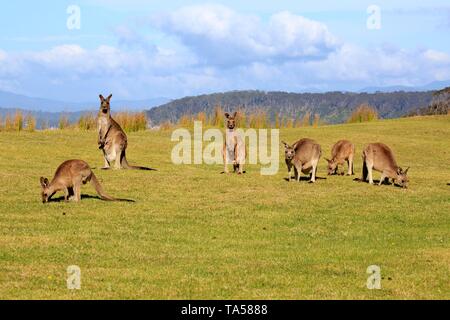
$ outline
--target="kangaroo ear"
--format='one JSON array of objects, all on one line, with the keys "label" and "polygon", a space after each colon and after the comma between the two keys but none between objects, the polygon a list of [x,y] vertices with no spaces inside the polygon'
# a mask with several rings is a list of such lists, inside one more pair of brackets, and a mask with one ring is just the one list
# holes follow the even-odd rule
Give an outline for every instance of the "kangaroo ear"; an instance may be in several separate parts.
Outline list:
[{"label": "kangaroo ear", "polygon": [[230,115],[229,113],[226,113],[224,114],[227,119],[231,116]]},{"label": "kangaroo ear", "polygon": [[109,103],[112,97],[112,94],[110,94],[106,99]]},{"label": "kangaroo ear", "polygon": [[285,147],[286,148],[290,147],[289,146],[286,142],[282,141],[281,142]]},{"label": "kangaroo ear", "polygon": [[400,166],[397,171],[397,175],[398,173],[399,175],[402,174],[403,170]]},{"label": "kangaroo ear", "polygon": [[328,158],[324,158],[325,161],[330,162],[331,162]]},{"label": "kangaroo ear", "polygon": [[43,177],[40,178],[40,183],[42,187],[43,188],[47,187],[49,183],[48,179]]},{"label": "kangaroo ear", "polygon": [[408,174],[407,173],[410,168],[409,166],[404,172],[404,174]]},{"label": "kangaroo ear", "polygon": [[238,114],[237,110],[235,113],[234,111],[233,118],[236,118]]},{"label": "kangaroo ear", "polygon": [[101,93],[99,96],[99,97],[102,102],[105,100],[105,99]]}]

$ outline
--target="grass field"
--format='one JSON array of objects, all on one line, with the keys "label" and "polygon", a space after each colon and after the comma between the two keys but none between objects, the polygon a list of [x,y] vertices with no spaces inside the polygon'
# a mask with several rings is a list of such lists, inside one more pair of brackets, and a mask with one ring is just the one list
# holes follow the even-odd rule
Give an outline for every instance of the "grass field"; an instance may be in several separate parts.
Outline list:
[{"label": "grass field", "polygon": [[[387,185],[378,187],[352,181],[354,177],[332,176],[313,184],[284,181],[287,174],[280,145],[280,172],[274,176],[260,176],[259,166],[248,166],[245,176],[221,175],[222,166],[174,166],[171,162],[170,132],[144,132],[129,134],[128,158],[130,163],[155,167],[157,172],[94,170],[107,192],[114,196],[135,199],[136,203],[111,203],[88,197],[80,203],[41,203],[39,176],[51,178],[57,166],[64,160],[79,158],[98,168],[104,164],[97,146],[95,132],[55,131],[28,133],[0,132],[0,298],[5,299],[209,299],[440,299],[450,299],[450,120],[449,116],[378,121],[367,124],[354,124],[282,130],[281,138],[290,142],[302,137],[314,137],[322,146],[324,156],[328,156],[334,142],[342,138],[352,139],[357,149],[355,168],[357,178],[361,173],[361,150],[365,143],[381,141],[391,146],[401,166],[410,166],[410,187],[406,190]],[[82,290],[68,290],[66,286],[68,265],[79,265],[82,273]],[[381,290],[367,290],[368,265],[380,265],[383,279]],[[326,162],[321,160],[318,176],[326,177]],[[91,185],[83,187],[83,194],[95,196]]]}]

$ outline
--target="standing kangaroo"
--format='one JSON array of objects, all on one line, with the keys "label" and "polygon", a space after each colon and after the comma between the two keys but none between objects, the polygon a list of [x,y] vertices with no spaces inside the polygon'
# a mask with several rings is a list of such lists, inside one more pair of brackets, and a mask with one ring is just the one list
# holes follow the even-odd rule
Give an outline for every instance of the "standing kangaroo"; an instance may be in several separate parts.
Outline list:
[{"label": "standing kangaroo", "polygon": [[387,145],[380,143],[373,143],[366,146],[363,152],[363,173],[362,180],[365,181],[369,178],[369,183],[373,185],[373,175],[372,171],[375,170],[382,173],[379,183],[380,186],[387,179],[393,179],[397,183],[404,188],[407,188],[409,180],[407,175],[409,167],[405,170],[398,166],[392,151]]},{"label": "standing kangaroo", "polygon": [[126,149],[128,145],[127,136],[118,123],[111,117],[110,102],[112,95],[109,95],[106,99],[101,95],[99,95],[101,102],[97,123],[98,125],[98,143],[99,147],[103,152],[105,163],[104,170],[110,169],[111,162],[115,161],[115,169],[125,169],[148,170],[155,170],[147,167],[133,166],[129,165],[126,158]]},{"label": "standing kangaroo", "polygon": [[77,202],[81,200],[81,185],[91,181],[101,199],[108,201],[122,201],[106,194],[96,177],[87,163],[81,160],[68,160],[61,164],[57,169],[54,177],[50,183],[47,178],[41,177],[40,182],[42,189],[42,202],[45,203],[49,201],[54,194],[60,191],[64,191],[64,197],[65,201],[73,200]]},{"label": "standing kangaroo", "polygon": [[[353,165],[353,161],[355,152],[354,144],[347,140],[340,140],[333,146],[331,154],[331,159],[324,158],[328,163],[328,175],[337,174],[338,170],[338,166],[344,164],[346,161],[348,165],[348,171],[347,175],[354,175]],[[344,173],[342,170],[342,176]]]},{"label": "standing kangaroo", "polygon": [[246,151],[245,142],[235,129],[236,127],[236,123],[237,111],[232,116],[228,113],[225,113],[226,121],[226,140],[223,147],[224,173],[228,173],[228,164],[232,163],[234,168],[234,172],[238,171],[238,174],[244,174],[244,165],[246,157]]},{"label": "standing kangaroo", "polygon": [[319,160],[321,156],[321,146],[312,139],[305,138],[296,142],[291,146],[285,142],[282,141],[285,147],[285,161],[287,165],[289,175],[288,180],[291,181],[291,172],[293,166],[294,168],[296,181],[299,182],[301,173],[310,174],[311,178],[309,183],[314,183],[316,179],[317,168]]}]

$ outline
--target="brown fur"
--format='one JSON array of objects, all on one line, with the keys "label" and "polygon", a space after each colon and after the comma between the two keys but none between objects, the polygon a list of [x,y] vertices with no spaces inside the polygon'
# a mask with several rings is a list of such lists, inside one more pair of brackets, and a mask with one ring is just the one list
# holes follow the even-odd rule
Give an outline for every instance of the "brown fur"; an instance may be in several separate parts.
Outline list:
[{"label": "brown fur", "polygon": [[362,180],[365,181],[369,178],[369,183],[373,185],[373,178],[372,169],[382,173],[379,183],[380,186],[387,179],[393,179],[394,182],[400,185],[404,188],[406,188],[409,181],[407,174],[409,167],[405,170],[398,166],[392,151],[388,146],[382,143],[373,143],[365,146],[363,153],[363,173]]},{"label": "brown fur", "polygon": [[240,174],[244,174],[244,165],[246,157],[246,152],[245,143],[243,139],[237,134],[236,130],[236,123],[237,111],[232,116],[228,113],[225,113],[226,121],[226,140],[223,147],[223,152],[222,152],[224,164],[224,173],[228,173],[228,165],[229,161],[232,161],[234,172]]},{"label": "brown fur", "polygon": [[128,146],[127,136],[118,123],[112,118],[110,108],[110,102],[112,95],[109,96],[105,99],[101,94],[100,97],[101,103],[97,121],[98,127],[98,144],[103,153],[105,161],[105,166],[101,169],[110,169],[111,162],[115,161],[115,169],[125,169],[148,170],[154,170],[146,167],[134,166],[130,166],[126,158],[126,149]]},{"label": "brown fur", "polygon": [[[333,146],[331,154],[331,159],[324,158],[328,164],[328,175],[337,174],[339,169],[339,165],[343,165],[346,161],[348,166],[348,170],[347,175],[354,175],[353,164],[355,149],[354,144],[347,140],[340,140]],[[345,173],[342,171],[342,175]]]},{"label": "brown fur", "polygon": [[294,168],[296,181],[300,181],[300,173],[310,174],[311,179],[310,180],[311,183],[315,182],[316,178],[317,169],[318,163],[322,153],[321,146],[312,139],[305,138],[296,142],[291,146],[285,142],[281,142],[285,145],[285,161],[287,165],[289,176],[288,178],[291,182],[291,172],[293,166]]},{"label": "brown fur", "polygon": [[114,201],[118,200],[106,194],[96,177],[87,163],[81,160],[68,160],[61,164],[57,169],[51,183],[47,178],[41,177],[40,181],[42,189],[42,199],[43,203],[48,202],[54,194],[60,191],[64,191],[64,197],[65,201],[73,200],[77,202],[81,200],[81,185],[91,182],[101,199],[109,201]]}]

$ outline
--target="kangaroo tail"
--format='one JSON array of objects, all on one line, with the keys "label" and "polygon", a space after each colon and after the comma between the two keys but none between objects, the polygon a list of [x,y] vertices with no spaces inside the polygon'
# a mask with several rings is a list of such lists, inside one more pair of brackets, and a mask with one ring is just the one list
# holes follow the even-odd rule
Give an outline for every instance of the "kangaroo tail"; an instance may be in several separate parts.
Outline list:
[{"label": "kangaroo tail", "polygon": [[129,164],[126,158],[126,154],[125,149],[122,153],[122,155],[121,164],[124,169],[138,170],[153,171],[157,171],[156,169],[140,166],[133,166],[129,165]]},{"label": "kangaroo tail", "polygon": [[107,201],[116,201],[118,200],[114,198],[105,193],[105,192],[102,187],[95,175],[96,174],[92,173],[91,178],[91,182],[101,199]]}]

